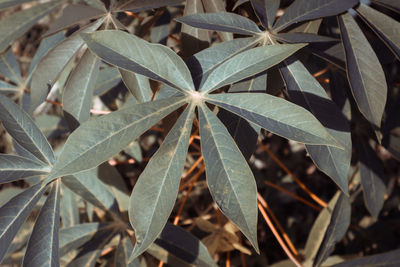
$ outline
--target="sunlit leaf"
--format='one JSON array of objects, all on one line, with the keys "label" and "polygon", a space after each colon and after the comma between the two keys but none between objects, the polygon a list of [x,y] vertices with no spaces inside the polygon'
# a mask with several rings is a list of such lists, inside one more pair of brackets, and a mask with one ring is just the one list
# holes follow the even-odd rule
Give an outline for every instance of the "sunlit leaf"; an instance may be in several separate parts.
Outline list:
[{"label": "sunlit leaf", "polygon": [[177,54],[167,47],[162,45],[150,43],[131,34],[125,32],[113,30],[106,30],[104,31],[98,31],[91,34],[83,34],[81,35],[91,50],[105,61],[120,68],[140,74],[155,80],[163,82],[182,91],[190,91],[195,89],[188,69],[181,58]]},{"label": "sunlit leaf", "polygon": [[210,74],[200,89],[201,92],[210,92],[225,85],[233,83],[256,74],[269,68],[277,64],[294,53],[305,45],[303,44],[295,44],[287,45],[283,44],[281,45],[271,45],[254,48],[243,52],[229,59],[214,69]]},{"label": "sunlit leaf", "polygon": [[70,135],[56,163],[53,168],[48,180],[58,177],[80,172],[97,166],[110,158],[119,152],[125,147],[157,122],[174,110],[183,105],[186,101],[186,97],[179,97],[175,98],[169,98],[157,101],[133,105],[84,123]]},{"label": "sunlit leaf", "polygon": [[272,96],[267,94],[257,93],[230,93],[228,94],[216,94],[207,96],[207,101],[228,110],[265,129],[283,137],[307,144],[329,145],[331,146],[340,147],[340,145],[326,130],[321,124],[310,112],[299,106],[291,103],[281,98]]},{"label": "sunlit leaf", "polygon": [[9,79],[19,85],[22,81],[21,75],[18,63],[12,51],[12,49],[8,49],[7,51],[0,54],[0,74]]},{"label": "sunlit leaf", "polygon": [[344,48],[345,48],[346,58],[347,73],[354,98],[362,114],[379,130],[382,117],[386,102],[387,94],[387,88],[386,79],[381,65],[377,57],[360,28],[350,14],[347,13],[339,17],[339,22]]},{"label": "sunlit leaf", "polygon": [[194,111],[193,113],[194,106],[188,106],[169,133],[158,150],[153,156],[140,176],[138,181],[135,185],[130,199],[129,218],[132,226],[135,231],[136,240],[136,244],[130,258],[131,261],[146,250],[151,243],[153,243],[164,227],[173,209],[175,203],[184,166],[193,119]]},{"label": "sunlit leaf", "polygon": [[359,0],[348,0],[344,1],[330,0],[297,0],[286,9],[284,14],[277,20],[273,27],[276,32],[278,32],[295,23],[307,20],[311,20],[323,17],[331,16],[339,14],[346,11],[350,8],[357,4],[358,4]]},{"label": "sunlit leaf", "polygon": [[280,0],[251,0],[251,3],[254,9],[256,14],[260,21],[266,29],[270,29],[272,26],[275,19],[275,16],[280,4]]},{"label": "sunlit leaf", "polygon": [[217,31],[231,32],[233,33],[245,35],[253,35],[261,33],[261,31],[258,27],[256,23],[249,19],[245,17],[238,15],[234,13],[224,12],[217,13],[199,13],[182,17],[176,19],[176,21],[198,28]]},{"label": "sunlit leaf", "polygon": [[23,192],[17,195],[10,200],[0,208],[0,262],[6,253],[9,246],[17,232],[39,200],[43,193],[46,187],[41,184],[37,184],[27,189]]},{"label": "sunlit leaf", "polygon": [[199,109],[200,125],[201,146],[206,168],[206,175],[208,187],[213,198],[221,210],[242,232],[249,240],[257,252],[259,251],[257,240],[257,190],[255,180],[252,172],[245,159],[227,130],[220,120],[204,105]]},{"label": "sunlit leaf", "polygon": [[30,116],[26,112],[21,109],[13,102],[6,97],[0,95],[0,119],[4,126],[8,132],[23,148],[27,150],[40,160],[44,162],[49,164],[53,164],[55,160],[53,152],[51,147],[47,140],[40,131]]},{"label": "sunlit leaf", "polygon": [[6,154],[0,154],[0,183],[5,183],[13,181],[38,175],[46,174],[46,173],[50,172],[50,168],[30,159],[18,156]]},{"label": "sunlit leaf", "polygon": [[1,20],[0,29],[0,52],[4,51],[7,47],[10,44],[17,38],[19,37],[32,27],[36,22],[53,10],[63,2],[61,1],[51,1],[46,3],[36,5],[31,8],[22,10],[13,14],[8,16]]},{"label": "sunlit leaf", "polygon": [[45,203],[41,209],[27,245],[26,251],[23,262],[23,266],[31,266],[35,267],[48,266],[57,266],[59,263],[59,246],[58,237],[59,225],[60,181],[58,180],[53,182],[50,193],[47,198]]}]

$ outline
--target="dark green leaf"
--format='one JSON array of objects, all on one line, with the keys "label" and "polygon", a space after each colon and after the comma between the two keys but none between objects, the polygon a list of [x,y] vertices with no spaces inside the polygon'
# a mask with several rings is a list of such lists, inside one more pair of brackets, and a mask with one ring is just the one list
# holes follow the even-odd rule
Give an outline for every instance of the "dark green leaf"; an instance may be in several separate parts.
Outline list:
[{"label": "dark green leaf", "polygon": [[27,189],[23,192],[17,195],[10,200],[0,208],[0,263],[6,253],[8,248],[17,232],[39,200],[43,193],[46,187],[41,184],[37,184]]},{"label": "dark green leaf", "polygon": [[120,74],[124,83],[128,89],[139,103],[141,103],[146,102],[151,100],[151,93],[152,93],[150,85],[148,78],[142,75],[127,71],[123,69],[119,69]]},{"label": "dark green leaf", "polygon": [[387,94],[387,88],[386,79],[381,65],[375,53],[355,21],[350,14],[344,14],[339,17],[339,22],[343,43],[345,50],[347,71],[353,95],[361,113],[373,124],[376,129],[380,128],[382,117],[386,102]]},{"label": "dark green leaf", "polygon": [[168,114],[183,105],[186,101],[186,97],[179,97],[175,98],[169,98],[152,102],[148,102],[140,104],[132,105],[126,108],[116,111],[93,120],[90,120],[84,123],[70,135],[50,175],[49,180],[58,177],[80,172],[94,167],[99,165],[119,152],[131,142]]},{"label": "dark green leaf", "polygon": [[305,22],[296,27],[293,28],[288,31],[291,33],[305,33],[318,34],[322,21],[322,19],[318,19],[306,22]]},{"label": "dark green leaf", "polygon": [[102,24],[103,20],[101,19],[96,21],[79,31],[75,33],[65,40],[61,42],[50,50],[39,62],[33,74],[31,86],[31,106],[30,110],[32,111],[44,101],[49,91],[56,81],[62,71],[73,58],[80,48],[83,46],[84,42],[79,34],[82,32],[91,32],[97,29]]},{"label": "dark green leaf", "polygon": [[50,172],[50,167],[39,164],[37,161],[30,160],[30,159],[18,156],[6,154],[0,154],[0,183],[5,183],[17,180],[34,176],[39,175],[45,174]]},{"label": "dark green leaf", "polygon": [[65,186],[61,184],[61,193],[62,195],[60,207],[60,213],[62,221],[62,225],[64,229],[65,228],[71,227],[75,225],[78,225],[80,220],[79,216],[78,201],[78,197],[69,189]]},{"label": "dark green leaf", "polygon": [[280,4],[280,0],[251,0],[251,3],[260,21],[266,29],[270,29],[272,26],[275,19],[275,16]]},{"label": "dark green leaf", "polygon": [[291,103],[281,98],[272,96],[267,94],[257,93],[230,93],[228,94],[217,94],[207,96],[207,101],[228,110],[265,129],[283,137],[307,144],[329,145],[331,146],[340,147],[340,145],[326,130],[321,124],[310,112],[299,106]]},{"label": "dark green leaf", "polygon": [[90,116],[90,111],[94,86],[98,76],[100,60],[88,50],[86,51],[75,68],[70,75],[66,85],[63,91],[62,101],[64,114],[71,129],[75,129],[82,123],[88,120]]},{"label": "dark green leaf", "polygon": [[254,48],[243,52],[229,59],[214,69],[210,74],[207,79],[201,87],[200,91],[205,93],[210,92],[225,85],[234,83],[263,71],[277,64],[294,53],[305,45],[303,44],[294,44],[288,45],[282,44],[284,45],[271,45]]},{"label": "dark green leaf", "polygon": [[257,188],[253,174],[245,159],[227,130],[220,120],[210,111],[206,105],[202,105],[199,110],[200,124],[201,147],[206,167],[206,175],[208,187],[213,198],[221,210],[242,232],[248,239],[258,254],[257,231]]},{"label": "dark green leaf", "polygon": [[400,61],[400,35],[398,31],[400,27],[400,23],[399,22],[384,14],[375,10],[364,4],[360,4],[356,9],[357,12],[363,19],[385,43],[393,52],[397,57]]},{"label": "dark green leaf", "polygon": [[6,97],[0,95],[0,119],[8,132],[23,148],[27,150],[40,160],[51,165],[55,160],[53,152],[51,147],[47,140],[44,136],[31,118],[26,112],[21,109],[14,103]]},{"label": "dark green leaf", "polygon": [[31,8],[22,10],[13,14],[8,16],[1,20],[0,29],[0,52],[4,51],[7,47],[10,44],[17,38],[21,36],[39,20],[53,10],[63,2],[61,1],[52,1],[45,3],[36,5]]},{"label": "dark green leaf", "polygon": [[94,90],[93,95],[98,96],[96,95],[101,95],[117,85],[118,85],[121,80],[121,76],[117,68],[113,67],[106,67],[100,70],[98,76]]},{"label": "dark green leaf", "polygon": [[151,243],[153,243],[164,227],[173,209],[175,203],[184,166],[193,119],[194,111],[194,106],[190,105],[183,113],[170,131],[160,147],[153,156],[140,176],[134,188],[130,199],[129,218],[132,226],[135,231],[136,240],[136,244],[129,261],[131,261],[146,250]]},{"label": "dark green leaf", "polygon": [[106,30],[97,32],[90,34],[83,34],[81,35],[91,50],[105,61],[126,70],[134,72],[159,81],[163,82],[184,92],[193,91],[194,87],[188,68],[180,57],[169,48],[162,45],[150,43],[131,34],[125,32],[113,30]]},{"label": "dark green leaf", "polygon": [[337,264],[331,267],[373,267],[377,266],[394,267],[399,266],[400,262],[400,249],[396,249],[398,250],[393,250],[389,252],[359,258],[359,256],[356,256],[356,259]]},{"label": "dark green leaf", "polygon": [[261,31],[258,27],[256,23],[251,20],[247,18],[233,13],[225,12],[220,12],[218,13],[200,13],[189,15],[176,19],[176,21],[198,28],[217,31],[231,32],[233,33],[245,35],[255,35],[261,33]]},{"label": "dark green leaf", "polygon": [[59,244],[58,240],[59,222],[60,185],[60,181],[57,180],[52,183],[52,187],[49,195],[48,195],[45,203],[41,209],[29,240],[23,262],[23,266],[35,267],[50,266],[59,266]]},{"label": "dark green leaf", "polygon": [[331,0],[297,0],[287,8],[285,12],[276,22],[273,27],[276,32],[280,31],[295,23],[307,20],[311,20],[324,17],[336,15],[344,12],[355,5],[358,4],[359,0],[347,0],[343,1]]},{"label": "dark green leaf", "polygon": [[368,210],[374,218],[378,218],[380,212],[383,206],[385,196],[386,192],[386,186],[384,182],[385,176],[382,164],[377,156],[375,151],[370,147],[367,140],[360,140],[357,144],[358,148],[358,153],[360,161],[360,169],[361,183],[363,190],[365,204]]},{"label": "dark green leaf", "polygon": [[19,66],[14,54],[13,55],[12,49],[8,49],[7,51],[0,54],[0,74],[9,79],[19,85],[22,81],[20,70]]},{"label": "dark green leaf", "polygon": [[329,146],[317,146],[307,145],[306,148],[317,167],[333,179],[333,180],[345,194],[348,194],[348,174],[350,165],[352,150],[350,128],[346,119],[338,107],[328,96],[324,89],[319,83],[308,71],[300,61],[296,61],[286,60],[280,70],[285,81],[290,98],[294,103],[303,107],[312,113],[322,124],[331,136],[337,140],[344,149],[341,149]]}]

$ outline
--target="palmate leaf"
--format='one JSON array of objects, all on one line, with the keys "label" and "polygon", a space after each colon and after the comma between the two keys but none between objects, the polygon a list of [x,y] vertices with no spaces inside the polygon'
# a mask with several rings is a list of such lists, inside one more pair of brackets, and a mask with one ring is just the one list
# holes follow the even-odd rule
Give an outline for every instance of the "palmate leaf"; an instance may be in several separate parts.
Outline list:
[{"label": "palmate leaf", "polygon": [[361,4],[355,9],[360,16],[374,31],[393,52],[400,61],[400,23],[390,17],[363,4]]},{"label": "palmate leaf", "polygon": [[257,240],[257,190],[255,180],[251,170],[242,154],[227,130],[220,120],[203,104],[199,110],[200,124],[201,147],[205,163],[207,183],[211,194],[221,211],[238,227],[251,243],[256,251],[259,252]]},{"label": "palmate leaf", "polygon": [[12,51],[12,49],[8,49],[7,51],[0,54],[0,74],[9,79],[19,85],[22,81],[22,79],[18,63]]},{"label": "palmate leaf", "polygon": [[17,195],[10,200],[0,208],[0,263],[6,253],[9,246],[17,232],[39,200],[43,193],[46,187],[39,183],[27,189],[23,192]]},{"label": "palmate leaf", "polygon": [[187,67],[181,58],[170,49],[162,45],[150,43],[131,34],[125,32],[113,30],[105,30],[89,34],[83,34],[81,35],[90,49],[105,61],[120,68],[140,74],[155,80],[163,82],[184,92],[193,91],[194,87],[190,73]]},{"label": "palmate leaf", "polygon": [[375,129],[379,129],[386,102],[387,94],[387,88],[386,79],[381,65],[375,53],[355,21],[350,14],[346,13],[339,17],[339,24],[346,56],[347,73],[354,98],[361,113],[374,125]]},{"label": "palmate leaf", "polygon": [[8,132],[15,140],[20,145],[40,160],[50,165],[54,163],[55,160],[52,148],[51,147],[47,140],[36,125],[30,116],[13,102],[6,97],[0,95],[0,119]]},{"label": "palmate leaf", "polygon": [[277,64],[306,45],[302,44],[293,44],[289,45],[281,44],[279,45],[271,45],[254,48],[243,52],[229,59],[214,69],[210,74],[207,79],[201,87],[200,91],[205,93],[210,92],[225,85],[233,83],[256,74],[269,68]]},{"label": "palmate leaf", "polygon": [[123,239],[122,237],[116,249],[114,257],[114,266],[125,267],[140,267],[140,262],[138,258],[137,258],[131,262],[129,262],[129,258],[132,252],[133,248],[131,241],[129,237],[124,237]]},{"label": "palmate leaf", "polygon": [[44,101],[49,91],[56,81],[63,70],[82,46],[83,46],[84,42],[78,33],[85,32],[91,32],[97,29],[102,24],[103,20],[101,19],[96,21],[79,31],[69,37],[50,50],[40,61],[36,67],[32,77],[31,88],[31,106],[30,110],[31,112]]},{"label": "palmate leaf", "polygon": [[49,195],[48,195],[45,203],[41,209],[32,231],[32,233],[28,242],[26,252],[23,261],[23,266],[41,267],[44,266],[59,266],[59,246],[58,237],[59,225],[60,181],[57,180],[52,183],[52,187]]},{"label": "palmate leaf", "polygon": [[347,120],[333,101],[329,97],[318,81],[314,78],[300,61],[290,60],[285,60],[280,70],[285,81],[287,90],[292,101],[296,104],[303,107],[312,113],[322,124],[331,136],[335,138],[340,144],[343,149],[329,146],[318,146],[306,145],[307,150],[317,167],[333,179],[333,180],[345,194],[348,194],[348,180],[347,176],[349,171],[352,151],[350,128]]},{"label": "palmate leaf", "polygon": [[338,42],[341,40],[326,36],[325,36],[309,33],[281,33],[274,36],[277,40],[287,43],[304,43],[323,42]]},{"label": "palmate leaf", "polygon": [[221,12],[217,13],[200,13],[189,15],[176,19],[176,21],[189,25],[193,27],[205,29],[209,30],[229,32],[245,35],[253,35],[258,34],[262,32],[258,27],[256,23],[251,20],[247,18],[233,13],[225,12]]},{"label": "palmate leaf", "polygon": [[50,168],[44,165],[30,159],[19,156],[6,154],[0,154],[0,183],[5,183],[21,179],[35,176],[45,174],[50,172]]},{"label": "palmate leaf", "polygon": [[276,22],[273,27],[276,32],[280,31],[295,23],[307,20],[311,20],[324,17],[336,15],[344,12],[355,5],[358,4],[359,0],[297,0],[287,8],[285,12]]},{"label": "palmate leaf", "polygon": [[147,249],[150,244],[153,243],[164,227],[173,209],[176,199],[187,153],[188,145],[194,113],[194,106],[189,105],[179,118],[163,142],[161,146],[153,156],[140,176],[137,183],[135,185],[130,199],[129,218],[132,226],[135,231],[136,240],[136,244],[129,261],[131,261]]},{"label": "palmate leaf", "polygon": [[63,95],[62,99],[64,115],[70,125],[70,129],[75,129],[82,123],[88,120],[90,116],[90,111],[94,86],[98,76],[100,60],[91,51],[87,50],[84,54],[75,68],[72,72],[63,91]]},{"label": "palmate leaf", "polygon": [[21,89],[16,86],[1,80],[0,81],[0,94],[4,94],[13,93],[20,91],[20,90]]},{"label": "palmate leaf", "polygon": [[65,186],[61,184],[61,192],[62,198],[61,196],[60,210],[60,214],[62,221],[62,227],[65,228],[71,227],[75,225],[78,225],[80,220],[79,215],[78,200],[78,196]]},{"label": "palmate leaf", "polygon": [[182,0],[147,0],[145,1],[141,0],[133,0],[125,2],[118,7],[116,9],[117,11],[130,10],[134,12],[139,12],[147,10],[161,7],[166,6],[171,6],[178,5],[182,3]]},{"label": "palmate leaf", "polygon": [[[203,5],[205,10],[205,13],[212,13],[225,12],[226,10],[226,6],[224,1],[222,0],[202,0]],[[231,41],[233,38],[233,34],[229,32],[220,32],[222,33],[218,33],[218,34],[224,42],[229,41]]]},{"label": "palmate leaf", "polygon": [[152,93],[150,85],[148,78],[143,76],[144,75],[137,74],[123,69],[119,69],[120,74],[125,85],[138,102],[141,103],[146,102],[151,100],[151,93]]},{"label": "palmate leaf", "polygon": [[266,94],[258,93],[229,93],[227,94],[220,94],[208,95],[206,98],[208,102],[215,104],[238,115],[255,124],[271,132],[286,138],[307,144],[323,145],[327,145],[340,148],[341,146],[326,130],[321,124],[310,112],[299,106],[291,103],[281,98]]},{"label": "palmate leaf", "polygon": [[254,9],[257,16],[262,24],[266,29],[270,29],[272,26],[275,19],[275,16],[280,4],[280,0],[251,0],[251,3]]},{"label": "palmate leaf", "polygon": [[10,44],[17,38],[23,34],[30,28],[39,20],[53,10],[64,1],[56,0],[41,4],[36,5],[31,8],[23,10],[8,16],[1,20],[0,29],[0,52],[3,52],[7,47]]},{"label": "palmate leaf", "polygon": [[92,120],[85,122],[70,135],[50,175],[47,179],[50,180],[58,177],[76,173],[96,167],[119,152],[152,126],[167,115],[184,104],[186,101],[186,97],[175,97],[156,101],[133,105]]},{"label": "palmate leaf", "polygon": [[121,80],[121,75],[117,68],[113,67],[115,66],[109,66],[111,67],[106,67],[102,68],[99,72],[97,81],[96,82],[94,90],[93,95],[98,96],[96,95],[101,95],[109,90],[118,84]]}]

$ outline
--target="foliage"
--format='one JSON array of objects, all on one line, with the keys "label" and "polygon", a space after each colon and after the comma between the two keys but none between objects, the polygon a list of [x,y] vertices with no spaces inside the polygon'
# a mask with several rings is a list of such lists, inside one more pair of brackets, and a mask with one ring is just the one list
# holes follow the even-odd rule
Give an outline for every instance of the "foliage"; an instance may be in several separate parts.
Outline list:
[{"label": "foliage", "polygon": [[[238,233],[242,233],[257,254],[264,251],[259,246],[258,210],[263,211],[259,184],[264,182],[254,176],[254,167],[247,162],[260,142],[272,134],[303,144],[314,164],[334,182],[338,190],[328,203],[319,202],[323,207],[310,230],[303,254],[290,258],[295,265],[312,266],[365,264],[371,260],[384,265],[393,265],[400,260],[396,251],[356,260],[331,254],[337,244],[345,237],[351,222],[352,205],[361,187],[366,208],[374,219],[379,219],[390,184],[377,151],[386,148],[395,158],[399,158],[398,125],[398,89],[388,67],[374,51],[386,45],[396,58],[400,59],[399,18],[400,5],[396,1],[320,0],[281,1],[277,0],[226,1],[218,0],[153,0],[105,1],[95,0],[75,1],[53,0],[43,3],[26,0],[0,0],[2,10],[0,29],[0,121],[12,140],[12,153],[0,154],[0,183],[12,183],[24,179],[25,191],[12,193],[0,208],[0,259],[6,264],[21,264],[25,266],[95,266],[99,260],[118,266],[150,266],[147,254],[173,266],[216,266],[215,256],[234,249],[248,254],[250,250],[239,242]],[[231,222],[217,226],[201,217],[192,223],[211,235],[201,240],[177,225],[181,211],[174,211],[175,204],[186,184],[181,183],[182,173],[190,173],[186,159],[194,160],[191,145],[198,133],[201,153],[194,159],[205,164],[194,177],[187,194],[204,169],[208,189],[219,210]],[[48,29],[41,37],[40,44],[27,64],[17,52],[17,46],[25,45],[20,38],[38,23]],[[161,120],[165,137],[159,147],[153,140],[151,157],[146,164],[143,157],[144,139]],[[132,182],[127,170],[113,168],[109,163],[123,158],[146,166]],[[331,79],[325,87],[310,71],[326,66]],[[178,214],[175,224],[167,222],[172,214]],[[52,102],[61,106],[62,112],[50,106]],[[284,267],[291,262],[280,262]]]}]

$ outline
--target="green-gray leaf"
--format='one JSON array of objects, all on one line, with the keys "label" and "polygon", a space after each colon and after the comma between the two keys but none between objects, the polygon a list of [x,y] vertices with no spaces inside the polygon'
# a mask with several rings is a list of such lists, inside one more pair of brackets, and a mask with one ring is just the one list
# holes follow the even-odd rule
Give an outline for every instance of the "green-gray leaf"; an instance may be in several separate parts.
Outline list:
[{"label": "green-gray leaf", "polygon": [[201,147],[205,162],[207,183],[211,194],[213,198],[223,213],[235,224],[248,239],[258,254],[257,231],[257,188],[253,174],[245,159],[227,130],[220,120],[203,104],[199,110],[200,124]]},{"label": "green-gray leaf", "polygon": [[285,12],[276,22],[273,27],[276,32],[280,31],[295,23],[307,20],[311,20],[323,17],[331,16],[339,14],[354,6],[354,5],[358,4],[359,0],[347,0],[343,1],[331,0],[297,0],[289,6]]},{"label": "green-gray leaf", "polygon": [[125,85],[138,102],[141,103],[146,102],[151,100],[151,93],[152,93],[150,85],[148,78],[142,75],[127,71],[123,69],[119,69],[120,74]]},{"label": "green-gray leaf", "polygon": [[190,91],[194,90],[193,82],[188,68],[180,57],[168,47],[158,44],[153,44],[131,34],[125,32],[113,30],[107,30],[103,31],[98,31],[91,34],[83,34],[81,35],[91,50],[101,58],[107,62],[120,68],[140,74],[155,80],[163,82],[184,92]]},{"label": "green-gray leaf", "polygon": [[59,213],[60,191],[60,181],[57,180],[53,182],[50,193],[47,198],[45,203],[41,209],[29,240],[27,246],[26,252],[23,261],[23,266],[41,267],[44,266],[59,266],[59,244],[58,240],[59,222]]},{"label": "green-gray leaf", "polygon": [[201,92],[210,92],[223,86],[238,81],[256,74],[269,68],[277,64],[294,53],[306,45],[302,44],[281,44],[279,45],[271,45],[254,48],[243,52],[229,59],[214,69],[210,74],[200,89]]},{"label": "green-gray leaf", "polygon": [[363,33],[355,21],[349,13],[339,16],[339,21],[342,38],[346,56],[347,72],[353,95],[358,106],[362,114],[373,124],[376,129],[380,128],[382,116],[384,111],[387,95],[387,88],[386,79],[381,65],[374,51],[371,47]]},{"label": "green-gray leaf", "polygon": [[63,92],[63,95],[62,99],[64,115],[70,125],[71,129],[75,129],[82,123],[88,120],[90,116],[90,111],[94,86],[98,76],[100,60],[87,49],[75,69],[71,73]]},{"label": "green-gray leaf", "polygon": [[22,10],[6,17],[6,18],[1,20],[0,29],[0,52],[4,51],[7,47],[10,44],[17,38],[23,34],[30,28],[39,20],[53,10],[63,2],[61,1],[51,1],[46,3],[36,5],[31,8]]},{"label": "green-gray leaf", "polygon": [[0,3],[0,10],[3,9],[17,5],[19,5],[26,2],[30,2],[34,0],[1,0]]},{"label": "green-gray leaf", "polygon": [[181,4],[182,0],[145,0],[147,1],[139,0],[131,0],[122,4],[117,8],[115,8],[119,11],[124,10],[130,10],[134,12],[139,12],[151,9],[153,9],[165,6],[172,6]]},{"label": "green-gray leaf", "polygon": [[183,105],[186,101],[186,97],[176,97],[145,103],[132,105],[126,108],[116,111],[93,120],[90,120],[84,123],[70,135],[50,175],[49,180],[58,177],[76,173],[96,167],[116,154],[161,119],[171,112]]},{"label": "green-gray leaf", "polygon": [[75,225],[78,225],[80,220],[79,215],[78,200],[78,196],[65,186],[61,184],[61,192],[62,196],[60,206],[60,215],[62,220],[62,224],[63,228],[66,228],[71,227]]},{"label": "green-gray leaf", "polygon": [[326,130],[321,124],[310,112],[299,106],[291,103],[281,98],[266,94],[258,93],[230,93],[226,94],[216,94],[207,96],[207,101],[217,105],[230,111],[265,129],[283,137],[307,144],[326,145],[340,147],[340,145]]},{"label": "green-gray leaf", "polygon": [[27,189],[23,192],[17,195],[10,200],[0,208],[0,262],[6,253],[8,248],[17,232],[39,200],[43,193],[46,187],[41,184],[37,184]]},{"label": "green-gray leaf", "polygon": [[280,4],[280,0],[251,0],[251,3],[256,14],[262,24],[266,29],[270,29],[272,26],[275,19],[275,16]]},{"label": "green-gray leaf", "polygon": [[7,51],[0,54],[0,74],[9,79],[19,85],[22,81],[21,75],[18,63],[12,51],[12,49],[8,49]]},{"label": "green-gray leaf", "polygon": [[46,173],[50,172],[50,168],[30,159],[19,156],[6,154],[0,154],[0,183],[5,183],[13,181],[38,175],[46,174]]},{"label": "green-gray leaf", "polygon": [[135,231],[136,241],[136,245],[129,260],[131,261],[147,249],[150,244],[153,243],[164,227],[173,209],[177,195],[186,157],[194,112],[194,106],[190,105],[181,115],[167,136],[158,150],[153,156],[140,176],[133,190],[130,201],[129,214],[129,218],[132,226]]},{"label": "green-gray leaf", "polygon": [[55,160],[53,152],[51,147],[44,135],[43,135],[30,116],[13,102],[6,97],[0,95],[0,119],[8,132],[20,145],[31,153],[40,160],[48,164],[53,164]]},{"label": "green-gray leaf", "polygon": [[258,27],[256,23],[251,20],[247,18],[233,13],[225,12],[221,12],[217,13],[200,13],[184,16],[186,17],[177,18],[176,21],[198,28],[217,31],[231,32],[233,33],[245,35],[255,35],[261,33],[261,31]]},{"label": "green-gray leaf", "polygon": [[117,68],[110,66],[111,67],[106,67],[100,70],[98,76],[94,90],[93,95],[98,96],[96,95],[101,95],[117,85],[121,80],[121,76]]},{"label": "green-gray leaf", "polygon": [[399,249],[388,252],[374,255],[373,255],[360,258],[357,254],[356,259],[347,261],[345,262],[334,265],[331,267],[372,267],[381,266],[392,267],[399,266],[400,262],[400,249]]}]

